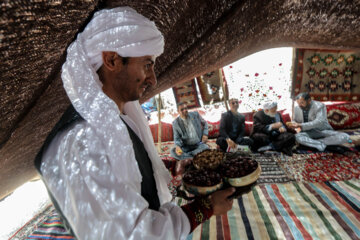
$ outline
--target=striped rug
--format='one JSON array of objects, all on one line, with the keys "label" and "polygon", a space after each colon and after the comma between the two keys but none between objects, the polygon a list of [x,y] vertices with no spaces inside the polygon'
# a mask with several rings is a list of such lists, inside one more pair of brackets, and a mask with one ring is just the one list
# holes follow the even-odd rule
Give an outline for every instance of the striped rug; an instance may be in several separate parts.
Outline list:
[{"label": "striped rug", "polygon": [[226,216],[214,216],[210,219],[198,227],[188,238],[188,240],[193,239],[237,239],[311,239],[336,239],[340,240],[349,239],[360,239],[360,180],[351,180],[340,182],[306,183],[292,183],[257,185],[250,193],[243,196],[235,201],[232,209]]},{"label": "striped rug", "polygon": [[44,221],[25,239],[30,240],[35,240],[33,239],[42,240],[75,240],[75,238],[67,232],[59,216],[59,215],[53,206],[51,206],[52,210],[49,214],[45,221]]}]

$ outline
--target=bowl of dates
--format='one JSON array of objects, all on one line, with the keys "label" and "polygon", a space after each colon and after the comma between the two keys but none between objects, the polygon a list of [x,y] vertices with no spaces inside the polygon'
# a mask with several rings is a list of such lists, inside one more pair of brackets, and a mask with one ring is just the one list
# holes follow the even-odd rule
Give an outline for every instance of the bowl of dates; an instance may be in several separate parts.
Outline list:
[{"label": "bowl of dates", "polygon": [[222,188],[223,184],[221,175],[215,171],[203,169],[196,169],[192,170],[186,171],[183,177],[183,185],[186,191],[193,194],[198,196],[201,195],[207,195],[212,193]]},{"label": "bowl of dates", "polygon": [[224,154],[222,151],[213,149],[207,149],[195,155],[193,159],[193,165],[198,169],[216,169],[220,164],[223,160],[224,156]]},{"label": "bowl of dates", "polygon": [[242,156],[238,156],[236,157],[228,158],[220,165],[219,170],[226,182],[235,187],[240,187],[252,184],[259,178],[261,173],[261,169],[260,165],[254,160],[250,157]]}]

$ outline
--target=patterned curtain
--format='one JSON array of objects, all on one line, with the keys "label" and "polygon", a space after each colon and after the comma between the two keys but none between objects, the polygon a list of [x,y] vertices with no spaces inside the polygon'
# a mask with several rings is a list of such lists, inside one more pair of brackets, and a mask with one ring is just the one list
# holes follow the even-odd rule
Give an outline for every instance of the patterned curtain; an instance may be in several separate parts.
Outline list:
[{"label": "patterned curtain", "polygon": [[224,76],[222,70],[223,69],[219,69],[205,74],[196,78],[199,88],[203,103],[206,105],[215,103],[223,101],[224,95],[222,91],[223,78]]},{"label": "patterned curtain", "polygon": [[323,101],[360,101],[360,52],[333,50],[298,49],[296,49],[293,67],[294,67],[292,90],[292,95],[293,99],[299,92],[309,92],[312,97],[316,100]]},{"label": "patterned curtain", "polygon": [[189,108],[193,108],[200,107],[200,103],[198,98],[198,94],[196,88],[195,81],[194,79],[190,80],[190,81],[175,85],[175,87],[173,87],[174,97],[175,95],[176,104],[180,103],[181,102],[186,102],[188,107]]}]

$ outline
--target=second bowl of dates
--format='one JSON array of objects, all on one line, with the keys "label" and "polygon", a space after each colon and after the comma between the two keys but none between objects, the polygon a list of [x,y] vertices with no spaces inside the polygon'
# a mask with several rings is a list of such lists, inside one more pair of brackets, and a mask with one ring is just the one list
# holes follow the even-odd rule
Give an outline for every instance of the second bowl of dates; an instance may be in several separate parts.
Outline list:
[{"label": "second bowl of dates", "polygon": [[201,169],[195,169],[186,172],[183,177],[183,185],[186,191],[193,194],[198,196],[201,195],[207,195],[212,193],[222,188],[223,186],[222,178],[220,174],[216,172],[211,170]]},{"label": "second bowl of dates", "polygon": [[193,165],[198,169],[216,169],[220,164],[223,160],[224,156],[224,154],[222,151],[213,149],[207,149],[195,155],[193,159]]},{"label": "second bowl of dates", "polygon": [[249,185],[255,182],[259,178],[261,173],[261,169],[260,165],[256,161],[249,157],[243,156],[238,156],[236,157],[226,158],[226,160],[220,165],[219,170],[226,182],[235,187],[240,187]]}]

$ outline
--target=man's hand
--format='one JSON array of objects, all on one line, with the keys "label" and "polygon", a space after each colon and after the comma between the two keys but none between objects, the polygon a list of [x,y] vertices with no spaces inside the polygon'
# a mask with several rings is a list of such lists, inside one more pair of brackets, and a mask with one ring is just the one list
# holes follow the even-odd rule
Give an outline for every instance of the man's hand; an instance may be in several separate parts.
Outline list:
[{"label": "man's hand", "polygon": [[202,137],[202,142],[205,143],[207,142],[208,138],[208,136],[204,135]]},{"label": "man's hand", "polygon": [[271,125],[272,129],[278,129],[283,126],[281,122],[277,122],[275,123],[274,123]]},{"label": "man's hand", "polygon": [[224,190],[222,190],[212,193],[209,198],[210,198],[213,210],[213,214],[216,215],[222,215],[227,213],[232,208],[233,200],[227,198],[230,196],[235,192],[235,188],[231,187]]},{"label": "man's hand", "polygon": [[228,146],[228,147],[232,148],[236,148],[236,143],[229,138],[226,139]]},{"label": "man's hand", "polygon": [[181,148],[178,146],[176,146],[176,154],[180,156],[183,152]]},{"label": "man's hand", "polygon": [[181,175],[182,175],[186,172],[185,171],[186,166],[190,165],[192,162],[192,158],[188,158],[188,159],[181,160],[177,160],[175,168],[175,174],[176,176]]},{"label": "man's hand", "polygon": [[283,126],[279,128],[279,132],[282,133],[284,133],[286,130]]}]

